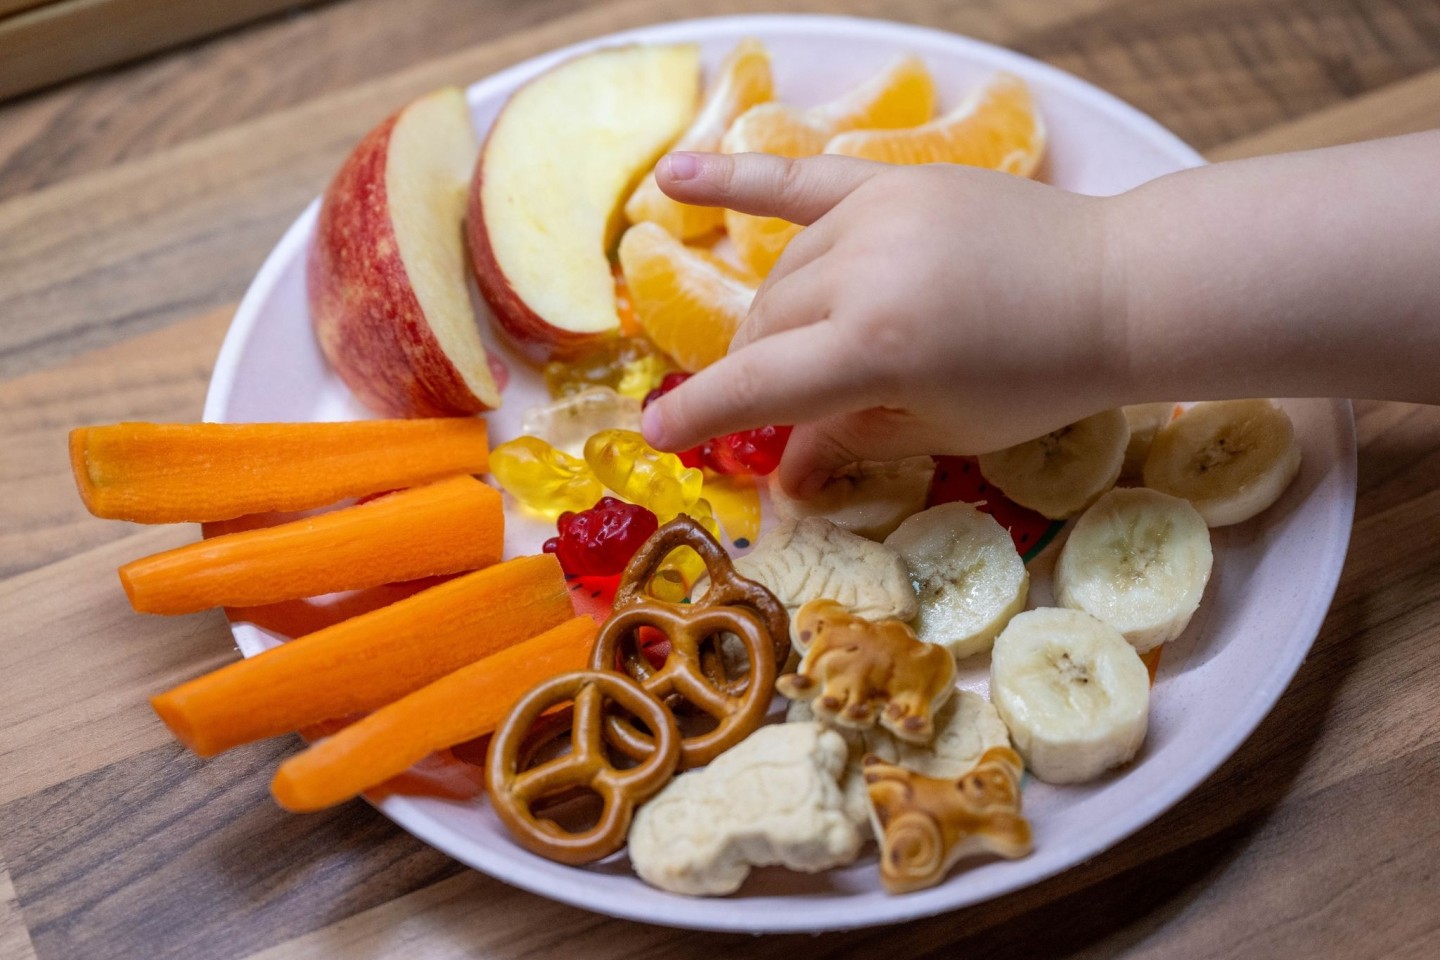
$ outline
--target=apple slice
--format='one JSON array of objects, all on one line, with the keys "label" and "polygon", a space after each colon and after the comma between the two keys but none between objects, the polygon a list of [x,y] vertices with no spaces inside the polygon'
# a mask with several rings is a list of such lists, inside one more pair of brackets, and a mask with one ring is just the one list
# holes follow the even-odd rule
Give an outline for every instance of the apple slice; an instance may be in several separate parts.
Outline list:
[{"label": "apple slice", "polygon": [[619,234],[621,204],[667,146],[689,125],[699,98],[699,54],[694,45],[646,45],[603,49],[565,61],[526,84],[511,97],[492,127],[475,170],[467,226],[474,272],[500,331],[522,353],[537,362],[572,356],[599,336],[617,331],[619,324],[609,253]]},{"label": "apple slice", "polygon": [[467,289],[463,228],[468,180],[478,149],[463,92],[447,87],[417,99],[371,131],[354,149],[326,190],[309,256],[307,279],[311,316],[323,353],[342,379],[369,408],[388,416],[426,417],[472,414],[500,406],[500,393],[479,336],[477,317]]}]

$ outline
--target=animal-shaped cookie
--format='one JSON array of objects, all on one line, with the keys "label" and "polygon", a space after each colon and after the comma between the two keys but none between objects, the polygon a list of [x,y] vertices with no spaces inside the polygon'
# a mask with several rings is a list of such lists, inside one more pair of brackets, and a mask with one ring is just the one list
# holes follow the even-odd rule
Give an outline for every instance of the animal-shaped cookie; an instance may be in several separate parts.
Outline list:
[{"label": "animal-shaped cookie", "polygon": [[759,538],[750,553],[734,560],[736,572],[769,588],[785,606],[792,618],[807,601],[823,598],[836,600],[856,615],[872,619],[913,619],[920,607],[905,561],[891,548],[852,533],[821,517],[810,517],[782,522]]},{"label": "animal-shaped cookie", "polygon": [[969,690],[958,690],[936,712],[934,718],[935,735],[928,744],[920,745],[904,741],[879,728],[863,732],[861,736],[867,748],[864,752],[928,776],[953,779],[973,767],[988,749],[998,746],[1011,746],[1008,732],[995,707],[981,695]]},{"label": "animal-shaped cookie", "polygon": [[1008,747],[994,747],[983,754],[976,766],[956,779],[931,778],[872,756],[866,758],[864,768],[875,831],[881,846],[880,866],[883,885],[888,893],[903,893],[927,888],[939,882],[956,862],[969,855],[988,852],[1010,859],[1022,858],[1032,850],[1031,828],[1021,814],[1020,779],[1023,767],[1020,756]]},{"label": "animal-shaped cookie", "polygon": [[797,673],[780,677],[775,687],[789,699],[809,700],[818,721],[854,729],[866,729],[878,722],[900,739],[916,743],[928,743],[934,732],[934,712],[952,694],[955,669],[954,660],[946,649],[919,641],[907,624],[896,620],[870,621],[854,616],[836,601],[824,599],[807,602],[796,616],[795,631],[806,650]]},{"label": "animal-shaped cookie", "polygon": [[737,891],[754,866],[777,865],[812,874],[854,861],[859,851],[862,837],[842,809],[844,801],[837,781],[846,761],[846,745],[838,733],[817,723],[788,723],[762,727],[701,769],[683,773],[637,811],[628,839],[631,863],[644,881],[666,890],[687,895],[725,895]]}]

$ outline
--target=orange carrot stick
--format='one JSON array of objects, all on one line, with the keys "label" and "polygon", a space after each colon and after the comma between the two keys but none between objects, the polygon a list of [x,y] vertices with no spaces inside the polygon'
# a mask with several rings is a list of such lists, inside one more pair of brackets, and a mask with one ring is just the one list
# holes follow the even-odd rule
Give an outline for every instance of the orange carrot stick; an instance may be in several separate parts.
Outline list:
[{"label": "orange carrot stick", "polygon": [[493,731],[508,711],[525,692],[549,676],[586,667],[598,627],[591,617],[577,617],[540,635],[460,669],[380,709],[283,762],[272,781],[271,791],[281,806],[295,812],[310,812],[338,804],[399,774],[433,752]]},{"label": "orange carrot stick", "polygon": [[151,699],[151,705],[176,737],[201,756],[210,756],[246,742],[290,732],[329,719],[378,708],[464,666],[542,632],[574,616],[563,572],[553,555],[543,554],[508,561],[446,582],[388,606],[323,629],[195,679]]},{"label": "orange carrot stick", "polygon": [[153,523],[217,521],[252,513],[311,509],[351,497],[417,485],[456,474],[479,474],[489,469],[486,423],[473,417],[328,423],[223,424],[164,424],[130,423],[78,428],[70,433],[70,455],[77,486],[87,509],[98,517]]},{"label": "orange carrot stick", "polygon": [[219,606],[252,606],[482,568],[500,561],[503,545],[503,504],[499,492],[470,476],[457,476],[340,510],[270,527],[220,536],[134,561],[121,567],[118,574],[133,607],[141,613],[184,614]]}]

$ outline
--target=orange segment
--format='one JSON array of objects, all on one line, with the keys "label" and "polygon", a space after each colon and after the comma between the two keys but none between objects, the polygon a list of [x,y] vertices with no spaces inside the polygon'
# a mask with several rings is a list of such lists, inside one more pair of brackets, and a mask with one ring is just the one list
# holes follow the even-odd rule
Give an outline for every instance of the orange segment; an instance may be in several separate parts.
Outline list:
[{"label": "orange segment", "polygon": [[684,370],[694,372],[725,356],[733,336],[748,311],[757,286],[737,278],[733,267],[717,265],[712,255],[685,246],[657,224],[643,221],[627,230],[620,243],[619,257],[636,315],[646,334]]},{"label": "orange segment", "polygon": [[936,94],[933,80],[920,57],[910,55],[902,58],[878,74],[837,100],[809,109],[805,118],[813,125],[831,136],[855,129],[887,129],[913,127],[933,119],[936,102]]},{"label": "orange segment", "polygon": [[1026,84],[1013,74],[1001,73],[969,96],[956,110],[930,123],[907,130],[858,130],[838,135],[826,146],[826,152],[897,164],[950,163],[984,167],[1023,176],[1032,176],[1043,155],[1046,138],[1045,129]]},{"label": "orange segment", "polygon": [[[741,41],[723,63],[716,81],[691,126],[673,145],[672,150],[713,151],[717,149],[725,132],[739,115],[772,98],[773,88],[769,54],[761,42],[753,38]],[[692,239],[717,230],[724,224],[721,209],[683,204],[668,197],[659,189],[652,172],[643,179],[625,205],[624,212],[631,223],[654,221],[679,239]]]},{"label": "orange segment", "polygon": [[642,333],[622,270],[618,262],[612,262],[611,268],[614,279],[617,313],[620,322],[619,331],[622,337],[634,337]]},{"label": "orange segment", "polygon": [[724,225],[738,255],[750,270],[760,277],[768,275],[789,243],[803,228],[779,218],[753,216],[729,210],[724,210]]},{"label": "orange segment", "polygon": [[[835,135],[861,128],[895,128],[923,124],[933,117],[935,106],[934,82],[920,58],[908,55],[837,100],[805,110],[776,103],[759,104],[740,116],[725,134],[720,147],[725,153],[760,152],[795,158],[818,155]],[[800,228],[781,219],[750,216],[726,210],[723,224],[742,261],[759,276],[766,276]]]}]

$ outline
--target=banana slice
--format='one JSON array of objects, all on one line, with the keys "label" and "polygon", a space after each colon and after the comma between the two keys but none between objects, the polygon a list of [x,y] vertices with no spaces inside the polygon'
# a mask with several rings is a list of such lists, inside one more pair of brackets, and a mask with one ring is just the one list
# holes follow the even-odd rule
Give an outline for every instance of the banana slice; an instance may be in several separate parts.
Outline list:
[{"label": "banana slice", "polygon": [[1087,418],[1036,439],[1002,450],[979,456],[978,463],[982,475],[1014,501],[1052,519],[1065,519],[1079,513],[1115,484],[1120,474],[1129,438],[1129,427],[1124,413],[1117,408]]},{"label": "banana slice", "polygon": [[1211,528],[1247,521],[1274,503],[1297,474],[1302,456],[1288,415],[1270,400],[1256,399],[1197,403],[1157,433],[1144,467],[1144,485],[1189,500]]},{"label": "banana slice", "polygon": [[994,518],[963,502],[954,502],[930,508],[905,520],[883,543],[904,558],[919,599],[919,612],[912,624],[920,640],[946,647],[958,659],[988,650],[997,635],[1017,612],[1023,610],[1028,593],[1029,576],[1009,534]]},{"label": "banana slice", "polygon": [[1030,770],[1041,780],[1056,784],[1087,782],[1135,757],[1147,730],[1150,686],[1148,672],[1136,651],[1114,628],[1079,610],[1042,608],[1017,615],[995,641],[991,665],[991,699]]},{"label": "banana slice", "polygon": [[1121,470],[1121,478],[1138,482],[1143,472],[1143,467],[1155,434],[1174,417],[1175,403],[1161,402],[1127,406],[1122,408],[1130,429],[1130,434]]},{"label": "banana slice", "polygon": [[931,456],[919,456],[891,462],[870,461],[854,464],[830,481],[816,497],[805,501],[795,500],[786,495],[772,476],[770,495],[778,517],[785,520],[800,520],[810,516],[822,516],[844,529],[872,540],[883,540],[907,517],[924,508],[935,467]]},{"label": "banana slice", "polygon": [[1061,606],[1084,611],[1116,628],[1140,654],[1180,636],[1197,608],[1211,573],[1213,559],[1209,531],[1203,518],[1187,501],[1147,488],[1116,488],[1103,495],[1076,523],[1060,554],[1055,571],[1056,596]]}]

